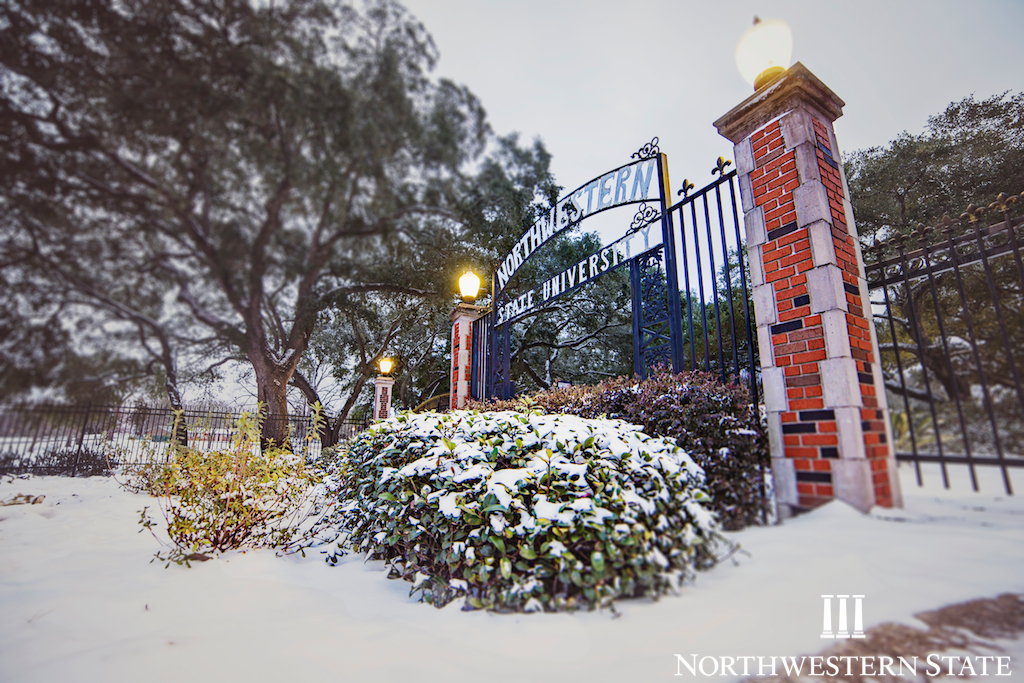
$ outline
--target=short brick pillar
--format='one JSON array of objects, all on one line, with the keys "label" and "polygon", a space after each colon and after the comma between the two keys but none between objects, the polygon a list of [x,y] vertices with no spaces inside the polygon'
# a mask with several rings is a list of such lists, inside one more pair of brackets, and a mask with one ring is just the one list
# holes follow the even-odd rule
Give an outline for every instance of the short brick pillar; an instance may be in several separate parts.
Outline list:
[{"label": "short brick pillar", "polygon": [[874,505],[901,506],[902,501],[892,448],[889,418],[863,266],[849,195],[832,124],[842,113],[843,101],[799,63],[714,123],[720,133],[734,143],[744,214],[777,501],[783,515],[837,498],[865,511]]},{"label": "short brick pillar", "polygon": [[393,386],[395,381],[394,378],[386,376],[379,376],[374,379],[374,392],[373,415],[374,420],[386,419],[391,416],[391,407]]},{"label": "short brick pillar", "polygon": [[463,408],[470,396],[472,372],[472,346],[473,342],[472,333],[473,323],[486,313],[485,308],[461,302],[449,316],[452,322],[451,353],[451,369],[450,408],[454,410]]}]

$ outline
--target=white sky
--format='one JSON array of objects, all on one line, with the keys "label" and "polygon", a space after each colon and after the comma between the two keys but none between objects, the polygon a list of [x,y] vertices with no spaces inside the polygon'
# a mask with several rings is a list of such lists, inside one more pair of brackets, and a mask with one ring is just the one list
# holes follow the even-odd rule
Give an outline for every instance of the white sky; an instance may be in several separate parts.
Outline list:
[{"label": "white sky", "polygon": [[481,100],[498,135],[518,131],[526,142],[540,136],[552,153],[556,179],[568,190],[625,162],[643,144],[658,135],[661,150],[669,155],[673,197],[685,176],[701,187],[711,180],[710,170],[719,154],[731,159],[731,144],[719,136],[711,123],[753,92],[735,67],[734,48],[755,15],[788,21],[794,35],[793,60],[802,62],[848,103],[835,128],[842,151],[884,144],[903,131],[920,132],[929,116],[971,93],[981,98],[1007,90],[1024,90],[1019,28],[1024,22],[1024,3],[1019,0],[865,0],[856,2],[636,0],[628,3],[603,0],[405,0],[405,4],[432,34],[442,55],[436,74],[467,85]]}]

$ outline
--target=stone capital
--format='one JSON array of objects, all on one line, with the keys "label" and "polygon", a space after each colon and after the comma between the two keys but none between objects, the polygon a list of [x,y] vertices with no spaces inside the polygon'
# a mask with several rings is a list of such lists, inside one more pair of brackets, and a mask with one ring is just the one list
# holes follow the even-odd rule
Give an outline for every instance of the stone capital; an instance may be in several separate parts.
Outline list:
[{"label": "stone capital", "polygon": [[830,89],[798,61],[780,76],[763,87],[719,119],[713,123],[720,134],[735,144],[741,141],[766,124],[795,109],[802,108],[809,109],[820,118],[831,123],[840,117],[845,103]]}]

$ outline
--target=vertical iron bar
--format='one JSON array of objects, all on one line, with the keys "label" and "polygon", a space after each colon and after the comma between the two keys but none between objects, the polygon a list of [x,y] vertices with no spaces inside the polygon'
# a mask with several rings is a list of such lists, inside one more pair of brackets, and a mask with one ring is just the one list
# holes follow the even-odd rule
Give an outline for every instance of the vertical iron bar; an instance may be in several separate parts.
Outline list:
[{"label": "vertical iron bar", "polygon": [[973,490],[978,491],[977,478],[961,402],[959,392],[960,381],[955,372],[946,337],[945,326],[931,262],[931,245],[926,235],[922,233],[920,241],[923,247],[924,259],[930,291],[935,309],[939,333],[951,380],[954,385],[953,398],[955,402],[966,456]]},{"label": "vertical iron bar", "polygon": [[1004,455],[987,379],[981,359],[969,304],[967,300],[960,270],[959,258],[955,247],[951,227],[946,227],[948,253],[952,261],[961,307],[962,314],[968,330],[968,336],[973,358],[978,371],[983,393],[984,404],[991,425],[1004,480],[1004,487],[1008,495],[1012,495],[1012,488],[1004,459]]},{"label": "vertical iron bar", "polygon": [[74,462],[72,468],[71,478],[76,476],[85,434],[87,429],[90,412],[92,407],[91,403],[87,405],[85,412],[81,431],[79,437]]},{"label": "vertical iron bar", "polygon": [[758,402],[755,356],[757,352],[753,338],[752,322],[749,300],[749,294],[743,259],[746,258],[744,244],[741,237],[734,183],[735,176],[731,176],[729,181],[730,195],[733,210],[734,226],[737,242],[737,247],[740,260],[739,267],[740,271],[743,300],[744,317],[746,326],[750,371],[750,387],[752,403],[756,406]]},{"label": "vertical iron bar", "polygon": [[[694,206],[694,243],[697,269],[698,289],[700,297],[704,360],[704,370],[710,373],[710,360],[706,303],[704,293],[702,272],[700,250],[700,237],[698,224]],[[705,208],[706,206],[706,196],[705,199]]]},{"label": "vertical iron bar", "polygon": [[910,406],[905,376],[901,359],[899,343],[893,319],[888,287],[885,283],[885,274],[884,263],[880,262],[879,266],[882,283],[882,289],[885,301],[885,316],[889,326],[891,338],[893,343],[897,368],[900,377],[901,393],[905,406],[905,413],[907,417],[908,428],[914,458],[914,462],[918,486],[923,486],[920,463],[915,431]]},{"label": "vertical iron bar", "polygon": [[647,378],[647,369],[645,365],[642,345],[643,311],[640,270],[635,257],[629,260],[629,271],[633,309],[632,324],[632,330],[634,357],[633,363],[634,369],[634,374],[642,380]]},{"label": "vertical iron bar", "polygon": [[[1024,410],[1024,391],[1017,367],[1009,335],[1003,318],[1002,307],[999,300],[998,291],[994,281],[983,238],[976,218],[972,217],[971,221],[990,292],[992,296],[998,324],[1003,340],[1021,408]],[[1013,247],[1016,247],[1016,235],[1012,234]],[[1019,252],[1015,252],[1015,257],[1019,258]]]},{"label": "vertical iron bar", "polygon": [[688,254],[686,245],[685,228],[685,213],[684,208],[681,204],[679,208],[680,224],[680,231],[684,277],[686,284],[686,307],[688,323],[688,338],[690,349],[690,358],[691,356],[690,369],[692,370],[696,368],[694,337],[693,334],[693,299],[691,295],[689,271],[688,268]]},{"label": "vertical iron bar", "polygon": [[898,240],[898,253],[901,260],[901,271],[910,314],[911,332],[917,347],[917,356],[921,363],[922,371],[935,434],[944,487],[949,488],[948,474],[936,410],[933,395],[931,391],[922,332],[918,325],[916,308],[913,297],[912,288],[908,276],[908,266],[902,238]]},{"label": "vertical iron bar", "polygon": [[739,372],[739,358],[737,346],[735,323],[735,312],[727,242],[722,205],[722,199],[720,189],[721,180],[715,187],[721,238],[722,242],[728,305],[730,330],[733,356],[734,373],[738,380]]},{"label": "vertical iron bar", "polygon": [[[691,370],[697,370],[696,349],[696,338],[693,331],[693,309],[696,302],[695,298],[690,287],[690,279],[687,267],[687,285],[688,289],[687,293],[688,307],[688,322],[690,330],[691,354]],[[694,230],[696,236],[696,230],[697,220],[693,198],[689,198],[689,203]],[[699,249],[698,242],[695,238],[694,245],[695,249]],[[699,273],[699,251],[697,252],[698,271]],[[681,214],[683,212],[681,207]]]},{"label": "vertical iron bar", "polygon": [[710,221],[707,192],[703,194],[703,202],[705,218],[705,224],[708,241],[708,249],[709,261],[712,283],[712,292],[714,303],[716,329],[718,352],[719,353],[718,360],[722,382],[726,384],[723,343],[722,339],[720,307],[717,289],[717,271],[713,254],[713,241]]},{"label": "vertical iron bar", "polygon": [[671,213],[669,209],[669,196],[670,192],[667,163],[667,156],[661,152],[657,157],[658,170],[660,185],[660,204],[663,244],[664,273],[666,278],[668,323],[671,355],[672,373],[681,373],[684,369],[682,338],[682,321],[674,229]]}]

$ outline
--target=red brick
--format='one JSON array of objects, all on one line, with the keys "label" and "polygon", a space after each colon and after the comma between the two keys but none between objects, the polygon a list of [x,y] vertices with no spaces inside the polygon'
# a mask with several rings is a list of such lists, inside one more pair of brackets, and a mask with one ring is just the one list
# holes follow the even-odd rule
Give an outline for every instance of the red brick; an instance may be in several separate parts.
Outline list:
[{"label": "red brick", "polygon": [[823,399],[801,399],[803,400],[792,401],[789,403],[789,407],[794,410],[810,410],[823,408]]},{"label": "red brick", "polygon": [[794,363],[804,363],[812,361],[820,361],[826,359],[826,354],[824,350],[814,350],[794,355]]}]

